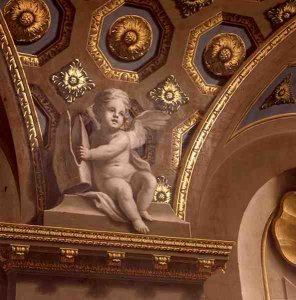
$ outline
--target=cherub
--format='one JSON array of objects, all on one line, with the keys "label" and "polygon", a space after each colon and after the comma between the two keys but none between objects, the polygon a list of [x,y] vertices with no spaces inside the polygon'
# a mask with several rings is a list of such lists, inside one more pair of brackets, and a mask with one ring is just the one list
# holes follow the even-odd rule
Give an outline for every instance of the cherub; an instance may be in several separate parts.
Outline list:
[{"label": "cherub", "polygon": [[153,219],[147,210],[152,202],[156,186],[156,178],[152,175],[149,163],[140,158],[138,154],[133,150],[143,145],[146,140],[147,128],[154,129],[159,129],[166,124],[169,116],[162,112],[158,111],[145,111],[134,119],[133,125],[131,130],[125,131],[123,127],[127,118],[130,106],[128,94],[119,89],[108,89],[96,96],[93,108],[93,120],[96,125],[96,130],[90,134],[90,149],[81,145],[78,150],[79,159],[91,162],[92,170],[92,178],[93,184],[97,191],[107,194],[120,208],[123,213],[132,223],[135,230],[141,233],[148,233],[149,229],[142,219],[152,221]]}]

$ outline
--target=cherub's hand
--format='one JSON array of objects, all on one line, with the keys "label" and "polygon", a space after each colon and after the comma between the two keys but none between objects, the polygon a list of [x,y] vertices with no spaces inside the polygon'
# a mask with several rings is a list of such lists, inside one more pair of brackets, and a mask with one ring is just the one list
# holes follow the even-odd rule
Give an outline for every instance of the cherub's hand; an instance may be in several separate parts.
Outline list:
[{"label": "cherub's hand", "polygon": [[91,156],[90,151],[89,149],[83,146],[79,146],[81,147],[78,147],[78,155],[81,160],[89,160]]}]

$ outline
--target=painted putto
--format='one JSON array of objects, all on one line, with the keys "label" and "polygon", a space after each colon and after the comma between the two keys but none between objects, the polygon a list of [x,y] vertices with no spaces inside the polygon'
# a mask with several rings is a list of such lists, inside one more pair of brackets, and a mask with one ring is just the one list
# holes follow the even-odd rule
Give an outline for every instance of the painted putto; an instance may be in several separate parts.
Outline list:
[{"label": "painted putto", "polygon": [[[92,129],[88,137],[81,115],[77,116],[70,128],[69,134],[72,146],[68,153],[74,151],[79,171],[79,180],[72,180],[75,176],[65,165],[70,165],[66,149],[59,147],[55,150],[54,167],[59,187],[62,193],[74,192],[83,197],[86,201],[93,200],[97,209],[109,216],[112,220],[122,222],[131,222],[135,230],[140,233],[148,233],[149,229],[144,221],[153,221],[153,217],[147,211],[153,199],[157,182],[151,171],[149,163],[142,159],[135,150],[144,145],[146,141],[147,129],[159,130],[167,123],[169,116],[161,111],[149,110],[142,113],[135,118],[127,131],[127,121],[130,104],[128,95],[124,91],[112,88],[99,93],[95,98],[94,105],[87,110],[88,115]],[[62,121],[59,127],[60,135],[67,135],[67,128]],[[71,124],[71,118],[68,112],[68,122]]]}]

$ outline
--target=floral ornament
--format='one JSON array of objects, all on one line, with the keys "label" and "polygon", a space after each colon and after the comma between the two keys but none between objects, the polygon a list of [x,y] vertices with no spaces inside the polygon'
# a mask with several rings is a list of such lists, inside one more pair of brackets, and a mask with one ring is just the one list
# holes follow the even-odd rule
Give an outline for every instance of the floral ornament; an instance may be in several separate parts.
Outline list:
[{"label": "floral ornament", "polygon": [[107,44],[110,51],[115,57],[125,61],[134,61],[139,59],[147,53],[151,46],[153,36],[151,27],[149,23],[142,17],[135,15],[129,15],[118,18],[113,24],[109,30],[107,37]]},{"label": "floral ornament", "polygon": [[204,62],[208,70],[212,73],[218,76],[228,76],[234,74],[240,66],[244,60],[246,55],[246,51],[244,42],[238,35],[231,33],[223,33],[215,36],[210,40],[205,49],[203,55]]},{"label": "floral ornament", "polygon": [[48,7],[43,0],[11,0],[4,6],[4,16],[11,33],[13,37],[16,42],[21,42],[28,43],[33,42],[41,38],[48,30],[50,25],[51,19],[50,12]]},{"label": "floral ornament", "polygon": [[183,17],[187,17],[199,11],[200,9],[213,3],[213,0],[175,0],[178,8],[179,9],[182,16]]},{"label": "floral ornament", "polygon": [[92,80],[88,78],[87,74],[84,70],[79,60],[75,59],[74,61],[64,67],[63,67],[61,71],[52,75],[51,78],[52,83],[54,84],[59,94],[69,103],[73,102],[79,97],[83,96],[85,92],[90,90],[94,88],[95,84]]},{"label": "floral ornament", "polygon": [[159,176],[161,177],[157,177],[157,185],[154,196],[153,202],[162,203],[167,203],[171,204],[172,200],[172,194],[171,187],[168,183],[168,180],[163,176]]},{"label": "floral ornament", "polygon": [[296,234],[295,236],[296,229],[296,191],[292,191],[285,194],[281,200],[280,206],[276,216],[275,217],[272,224],[272,230],[273,234],[276,244],[277,248],[282,256],[285,260],[287,262],[296,268]]},{"label": "floral ornament", "polygon": [[175,75],[170,75],[162,82],[155,88],[149,92],[149,95],[156,104],[157,108],[170,114],[177,111],[181,105],[185,104],[189,101],[189,97],[182,91],[174,76]]},{"label": "floral ornament", "polygon": [[290,73],[275,89],[271,95],[267,98],[261,106],[260,109],[261,110],[268,108],[275,105],[288,104],[295,104],[296,100],[293,94],[292,89],[292,74]]},{"label": "floral ornament", "polygon": [[273,8],[266,12],[266,14],[273,26],[277,27],[282,24],[286,22],[293,17],[296,13],[296,0],[290,0],[283,3],[282,3]]}]

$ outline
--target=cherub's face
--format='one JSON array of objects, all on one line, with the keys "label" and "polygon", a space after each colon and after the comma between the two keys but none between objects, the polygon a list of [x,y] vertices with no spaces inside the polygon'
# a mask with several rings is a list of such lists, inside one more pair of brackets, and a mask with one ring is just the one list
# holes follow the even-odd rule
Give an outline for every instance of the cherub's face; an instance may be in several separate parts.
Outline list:
[{"label": "cherub's face", "polygon": [[110,101],[105,105],[104,106],[104,110],[100,115],[100,120],[101,126],[110,129],[118,129],[123,125],[125,117],[126,112],[126,108],[123,102],[119,99],[115,99]]}]

